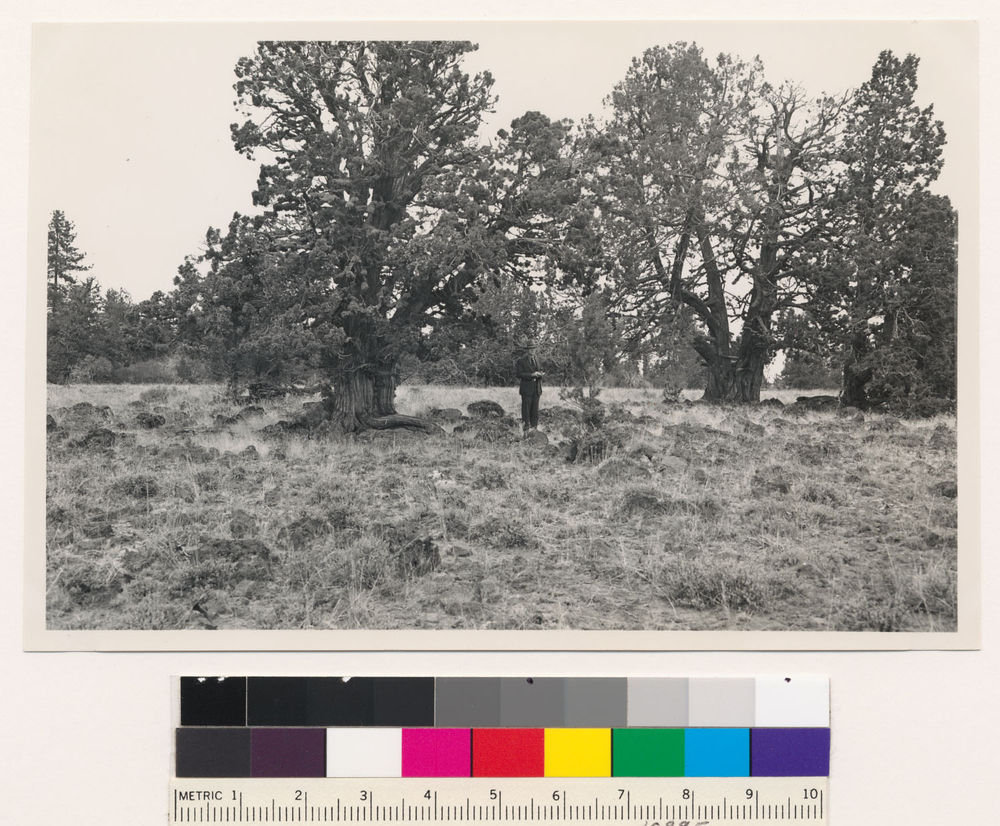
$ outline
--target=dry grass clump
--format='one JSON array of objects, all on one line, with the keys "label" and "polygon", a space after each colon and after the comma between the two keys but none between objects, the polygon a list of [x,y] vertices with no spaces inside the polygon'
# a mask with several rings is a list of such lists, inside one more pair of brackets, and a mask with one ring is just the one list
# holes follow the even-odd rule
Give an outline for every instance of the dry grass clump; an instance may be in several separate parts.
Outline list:
[{"label": "dry grass clump", "polygon": [[708,628],[946,630],[956,627],[957,524],[954,418],[942,417],[927,422],[839,417],[834,411],[783,417],[780,406],[744,410],[664,401],[655,390],[607,390],[589,411],[554,387],[542,396],[544,442],[517,437],[517,388],[401,387],[397,406],[405,414],[467,408],[477,400],[500,403],[508,417],[468,427],[448,413],[444,437],[388,432],[347,439],[276,426],[297,419],[310,399],[271,400],[252,410],[235,405],[216,387],[50,387],[47,507],[48,621],[53,628]]},{"label": "dry grass clump", "polygon": [[736,611],[750,613],[763,613],[775,604],[798,592],[788,575],[767,571],[760,565],[701,557],[697,560],[670,558],[659,572],[659,583],[666,598],[682,606],[697,608],[720,608],[725,612]]}]

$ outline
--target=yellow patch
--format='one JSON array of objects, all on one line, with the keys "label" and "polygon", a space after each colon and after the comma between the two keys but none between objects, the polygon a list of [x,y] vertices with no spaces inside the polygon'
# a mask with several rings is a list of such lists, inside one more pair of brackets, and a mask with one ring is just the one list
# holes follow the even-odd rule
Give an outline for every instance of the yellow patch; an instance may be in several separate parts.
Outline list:
[{"label": "yellow patch", "polygon": [[611,729],[545,729],[544,773],[546,777],[611,777]]}]

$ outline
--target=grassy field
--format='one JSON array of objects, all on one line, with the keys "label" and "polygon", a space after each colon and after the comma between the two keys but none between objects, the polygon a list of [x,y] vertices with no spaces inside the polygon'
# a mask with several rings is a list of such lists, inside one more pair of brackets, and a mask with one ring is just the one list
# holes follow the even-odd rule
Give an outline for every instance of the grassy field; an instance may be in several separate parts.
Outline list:
[{"label": "grassy field", "polygon": [[[394,429],[339,440],[320,431],[260,432],[269,425],[299,417],[305,398],[289,398],[248,412],[224,400],[218,388],[203,386],[50,386],[47,470],[47,616],[50,629],[166,629],[193,628],[654,629],[947,631],[956,628],[957,508],[955,422],[950,416],[916,422],[824,412],[794,416],[779,407],[728,409],[696,404],[664,404],[655,390],[606,390],[603,407],[584,418],[553,389],[542,397],[542,439],[523,441],[509,422],[449,421],[439,414],[446,435],[429,436]],[[420,416],[490,398],[518,416],[517,391],[403,386],[398,401],[400,412]]]}]

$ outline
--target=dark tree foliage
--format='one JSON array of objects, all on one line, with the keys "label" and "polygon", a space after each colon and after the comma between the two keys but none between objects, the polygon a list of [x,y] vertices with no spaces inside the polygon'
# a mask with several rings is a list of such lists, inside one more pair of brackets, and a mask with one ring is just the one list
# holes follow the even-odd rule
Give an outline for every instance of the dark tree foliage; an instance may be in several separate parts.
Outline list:
[{"label": "dark tree foliage", "polygon": [[76,247],[76,234],[74,226],[59,209],[52,213],[48,228],[47,247],[47,380],[51,382],[66,382],[76,365],[99,349],[98,320],[102,307],[99,285],[91,276],[82,281],[76,276],[91,269],[90,265],[84,264],[85,254]]},{"label": "dark tree foliage", "polygon": [[548,359],[562,383],[587,388],[591,397],[595,397],[610,375],[619,368],[622,343],[615,321],[611,314],[610,300],[607,292],[595,290],[581,300],[559,309],[551,319],[547,353]]},{"label": "dark tree foliage", "polygon": [[[926,189],[940,174],[945,136],[942,124],[933,117],[933,107],[919,108],[914,101],[919,60],[911,54],[901,61],[888,50],[880,54],[870,77],[854,94],[848,112],[840,157],[844,167],[840,177],[835,212],[837,231],[832,244],[830,277],[817,281],[812,306],[821,330],[844,345],[842,402],[864,409],[895,395],[911,393],[923,360],[915,346],[926,335],[924,346],[935,350],[934,339],[953,352],[956,286],[955,216],[947,199],[931,196]],[[954,371],[949,378],[923,385],[954,399]]]},{"label": "dark tree foliage", "polygon": [[708,368],[705,399],[745,402],[758,401],[764,370],[776,346],[774,315],[799,301],[828,237],[828,206],[832,192],[829,173],[842,101],[826,97],[811,101],[795,86],[772,87],[763,80],[760,63],[745,64],[723,54],[710,66],[696,45],[649,49],[632,67],[609,99],[610,119],[607,127],[593,130],[590,159],[595,188],[600,192],[606,240],[620,314],[631,321],[633,345],[645,338],[682,304],[696,316],[701,331],[691,343]]},{"label": "dark tree foliage", "polygon": [[429,331],[473,312],[484,278],[504,273],[532,282],[587,268],[587,211],[578,207],[580,187],[568,150],[570,125],[530,112],[499,134],[496,147],[480,147],[474,140],[483,114],[493,103],[489,73],[470,77],[461,69],[463,55],[476,47],[466,42],[263,43],[237,66],[236,92],[250,119],[232,129],[238,151],[265,156],[254,200],[266,210],[253,227],[279,259],[272,270],[295,283],[293,291],[302,298],[292,322],[307,327],[317,346],[316,358],[332,382],[333,418],[346,431],[368,426],[420,425],[396,414],[394,400],[401,354],[419,350]]},{"label": "dark tree foliage", "polygon": [[684,389],[705,387],[708,378],[706,366],[703,360],[690,345],[699,335],[695,314],[685,304],[679,303],[674,307],[665,309],[661,316],[660,324],[650,335],[638,352],[641,359],[643,377],[651,384],[671,392],[676,396]]},{"label": "dark tree foliage", "polygon": [[407,361],[407,371],[412,379],[438,383],[483,386],[508,386],[516,380],[515,365],[521,344],[529,337],[545,339],[552,310],[551,303],[546,294],[532,289],[519,276],[501,275],[486,281],[471,308],[433,326]]},{"label": "dark tree foliage", "polygon": [[54,210],[48,227],[47,246],[47,276],[49,288],[49,303],[50,307],[65,290],[68,285],[77,283],[76,273],[88,272],[92,267],[83,263],[86,254],[75,248],[76,233],[74,224],[68,220],[62,210]]},{"label": "dark tree foliage", "polygon": [[48,316],[47,339],[47,381],[57,383],[63,383],[71,379],[74,368],[89,357],[96,358],[102,357],[106,341],[101,324],[101,315],[103,304],[99,284],[92,276],[62,288]]},{"label": "dark tree foliage", "polygon": [[204,253],[196,259],[189,258],[179,269],[171,299],[178,338],[200,357],[218,379],[224,380],[233,397],[239,396],[248,382],[281,382],[301,378],[314,357],[318,343],[305,324],[303,307],[309,303],[299,288],[308,283],[285,272],[296,260],[273,254],[268,237],[259,232],[253,220],[237,213],[233,218],[226,233],[210,228],[206,235]]},{"label": "dark tree foliage", "polygon": [[135,304],[124,291],[101,292],[75,243],[75,229],[62,212],[53,212],[48,235],[49,378],[55,381],[143,377],[158,360],[178,364],[177,377],[201,375],[191,356],[237,392],[249,381],[328,380],[331,420],[345,432],[370,427],[427,427],[395,412],[395,391],[401,377],[466,384],[509,384],[522,339],[538,337],[548,381],[577,385],[656,383],[672,391],[700,382],[709,401],[757,402],[766,365],[783,352],[785,386],[825,386],[836,362],[843,403],[930,413],[953,406],[956,394],[957,217],[949,202],[928,189],[941,171],[944,130],[931,109],[916,106],[918,58],[882,52],[867,82],[849,95],[811,97],[793,83],[770,85],[760,64],[722,55],[709,62],[695,44],[651,48],[635,60],[607,99],[605,120],[588,119],[582,127],[529,111],[484,143],[477,132],[494,101],[490,74],[471,76],[462,69],[470,42],[373,42],[265,42],[236,65],[237,104],[247,117],[231,128],[235,149],[261,163],[252,216],[236,215],[224,231],[209,229],[203,251],[180,266],[173,290]]},{"label": "dark tree foliage", "polygon": [[873,346],[867,358],[873,369],[865,400],[870,405],[881,405],[904,412],[923,415],[952,410],[957,396],[957,217],[947,198],[920,190],[909,198],[906,207],[907,218],[889,254],[895,277],[882,286],[882,315],[879,323],[869,326]]},{"label": "dark tree foliage", "polygon": [[310,327],[321,347],[319,357],[330,373],[336,418],[347,431],[394,417],[398,359],[433,315],[461,303],[494,252],[480,220],[486,188],[476,180],[490,175],[483,153],[472,144],[483,113],[492,104],[490,75],[470,77],[461,70],[461,56],[475,47],[465,42],[260,43],[256,55],[238,61],[236,91],[250,118],[232,130],[236,148],[251,157],[259,151],[270,160],[262,165],[254,201],[268,210],[257,228],[282,257],[280,272],[299,281],[299,291],[309,298],[299,322]]}]

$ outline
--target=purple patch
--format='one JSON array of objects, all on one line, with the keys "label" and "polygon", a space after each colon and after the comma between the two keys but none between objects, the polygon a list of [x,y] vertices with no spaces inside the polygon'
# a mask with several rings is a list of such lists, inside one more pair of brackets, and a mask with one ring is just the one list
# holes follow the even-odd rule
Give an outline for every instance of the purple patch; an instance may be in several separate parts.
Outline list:
[{"label": "purple patch", "polygon": [[751,730],[751,777],[829,777],[830,728],[756,728]]},{"label": "purple patch", "polygon": [[326,777],[326,729],[292,728],[255,728],[252,732],[252,758],[251,773],[253,777]]}]

